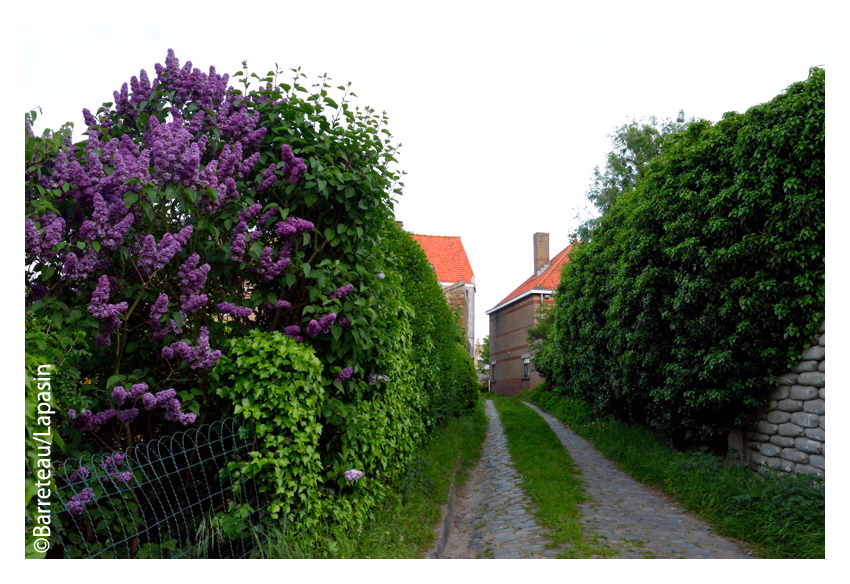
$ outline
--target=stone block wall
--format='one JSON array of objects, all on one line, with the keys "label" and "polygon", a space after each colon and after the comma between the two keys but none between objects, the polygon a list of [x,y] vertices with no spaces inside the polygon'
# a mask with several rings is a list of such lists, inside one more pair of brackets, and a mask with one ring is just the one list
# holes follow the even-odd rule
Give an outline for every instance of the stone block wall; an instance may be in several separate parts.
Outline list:
[{"label": "stone block wall", "polygon": [[778,384],[770,393],[770,402],[767,408],[760,412],[755,422],[747,429],[742,446],[745,462],[758,469],[767,467],[789,472],[811,474],[825,479],[825,324],[821,323],[815,342],[803,352],[801,361],[788,372],[778,377]]}]

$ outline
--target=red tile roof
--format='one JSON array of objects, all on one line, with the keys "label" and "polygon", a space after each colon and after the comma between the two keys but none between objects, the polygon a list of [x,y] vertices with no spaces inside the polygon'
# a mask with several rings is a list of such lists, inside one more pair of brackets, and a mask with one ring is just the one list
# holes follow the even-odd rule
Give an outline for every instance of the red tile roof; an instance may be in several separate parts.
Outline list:
[{"label": "red tile roof", "polygon": [[564,264],[568,262],[568,257],[577,243],[576,240],[550,260],[549,266],[538,276],[531,276],[492,309],[493,310],[513,299],[530,290],[538,289],[555,291],[560,281],[561,271]]},{"label": "red tile roof", "polygon": [[473,272],[463,245],[459,236],[438,236],[411,234],[425,252],[429,262],[433,265],[438,281],[445,283],[455,283],[463,279],[468,284],[472,283]]}]

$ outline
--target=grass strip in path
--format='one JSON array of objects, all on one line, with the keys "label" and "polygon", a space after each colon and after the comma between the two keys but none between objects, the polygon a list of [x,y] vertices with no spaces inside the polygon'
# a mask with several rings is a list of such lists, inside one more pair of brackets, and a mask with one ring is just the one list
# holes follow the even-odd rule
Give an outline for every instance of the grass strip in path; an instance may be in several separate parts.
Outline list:
[{"label": "grass strip in path", "polygon": [[584,558],[594,556],[610,557],[614,551],[601,545],[597,542],[585,539],[581,521],[582,515],[579,505],[587,499],[579,470],[557,437],[545,421],[531,409],[521,403],[518,398],[494,396],[493,400],[499,414],[515,469],[521,478],[523,489],[536,508],[535,518],[539,524],[549,530],[553,548],[568,542],[572,544],[559,558]]},{"label": "grass strip in path", "polygon": [[825,488],[810,476],[774,472],[761,474],[708,453],[699,451],[681,452],[672,449],[660,435],[645,427],[626,424],[605,416],[594,416],[585,402],[552,393],[540,386],[522,395],[524,399],[537,405],[594,445],[602,454],[638,481],[661,490],[712,526],[722,535],[746,541],[758,556],[766,558],[825,558]]},{"label": "grass strip in path", "polygon": [[463,417],[451,420],[430,435],[420,449],[394,498],[375,511],[376,519],[352,533],[342,533],[330,527],[323,527],[319,546],[305,544],[305,539],[297,535],[289,536],[279,529],[272,530],[263,549],[263,556],[273,558],[422,558],[435,541],[435,530],[442,519],[442,506],[446,503],[450,487],[450,480],[459,456],[462,463],[456,474],[456,484],[463,485],[470,467],[479,459],[488,423],[483,402],[479,402],[474,411]]}]

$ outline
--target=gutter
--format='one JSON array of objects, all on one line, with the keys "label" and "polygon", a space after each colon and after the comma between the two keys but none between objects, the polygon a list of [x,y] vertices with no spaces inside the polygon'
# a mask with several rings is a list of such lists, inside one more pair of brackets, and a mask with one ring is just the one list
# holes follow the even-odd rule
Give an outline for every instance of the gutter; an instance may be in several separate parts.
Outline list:
[{"label": "gutter", "polygon": [[511,304],[533,294],[539,294],[543,295],[547,294],[551,295],[556,292],[553,290],[535,288],[527,291],[514,298],[511,299],[487,311],[485,311],[485,315],[489,315],[494,312]]}]

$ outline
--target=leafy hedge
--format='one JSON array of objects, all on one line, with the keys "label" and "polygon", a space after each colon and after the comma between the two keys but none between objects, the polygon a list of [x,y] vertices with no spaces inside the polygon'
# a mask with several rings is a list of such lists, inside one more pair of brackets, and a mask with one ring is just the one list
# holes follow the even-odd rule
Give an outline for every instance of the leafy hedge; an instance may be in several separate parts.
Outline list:
[{"label": "leafy hedge", "polygon": [[650,163],[635,189],[624,193],[594,231],[592,241],[578,248],[565,268],[559,289],[553,346],[547,347],[555,386],[625,420],[647,424],[674,438],[708,440],[748,421],[756,406],[764,403],[777,373],[797,360],[824,317],[825,271],[824,210],[825,71],[813,67],[806,81],[795,83],[769,102],[753,107],[744,114],[728,113],[716,125],[701,120],[666,138],[660,156]]},{"label": "leafy hedge", "polygon": [[465,332],[460,322],[460,314],[452,312],[443,295],[441,288],[422,248],[409,234],[397,227],[392,229],[386,240],[386,252],[400,275],[404,297],[414,309],[414,315],[411,321],[414,352],[412,358],[417,387],[422,387],[428,399],[423,418],[430,427],[439,426],[447,420],[465,413],[473,408],[477,399],[478,385],[473,362],[465,349]]},{"label": "leafy hedge", "polygon": [[[151,81],[143,69],[93,113],[85,109],[86,140],[74,144],[71,124],[36,137],[31,128],[36,112],[26,114],[25,154],[26,312],[39,331],[48,328],[76,351],[49,360],[79,377],[55,391],[57,433],[68,446],[67,456],[124,449],[193,424],[217,420],[238,413],[268,426],[260,433],[270,449],[302,432],[313,451],[270,452],[266,462],[288,468],[282,475],[261,470],[278,496],[291,498],[294,476],[309,494],[278,504],[293,519],[310,526],[314,509],[344,526],[364,522],[374,504],[398,481],[425,428],[451,416],[464,402],[446,399],[452,374],[465,386],[465,372],[455,367],[455,348],[413,352],[412,335],[426,322],[444,322],[447,309],[430,302],[411,309],[405,275],[394,269],[388,242],[394,232],[393,196],[402,194],[386,115],[350,104],[350,84],[334,89],[325,75],[308,89],[305,75],[295,69],[290,80],[278,81],[279,70],[261,76],[240,70],[241,90],[228,85],[230,78],[211,69],[209,75],[180,62],[171,50]],[[416,371],[438,371],[449,370],[441,384],[429,383]],[[366,474],[355,490],[343,474],[354,468]],[[275,355],[275,363],[255,363],[251,353]],[[305,414],[307,422],[279,426],[279,421]],[[291,365],[300,359],[320,364],[303,369]],[[283,398],[303,381],[297,400]],[[260,374],[277,377],[268,388]],[[259,460],[248,472],[260,471]]]}]

